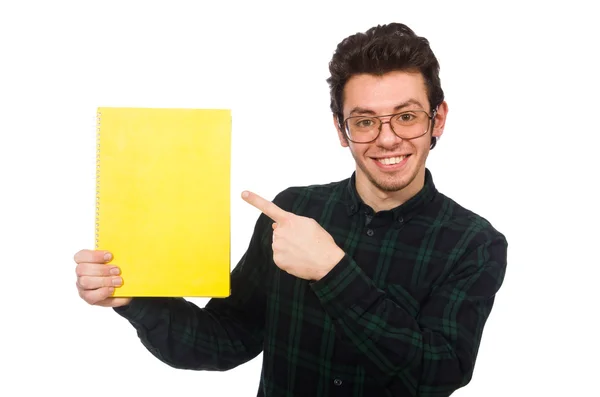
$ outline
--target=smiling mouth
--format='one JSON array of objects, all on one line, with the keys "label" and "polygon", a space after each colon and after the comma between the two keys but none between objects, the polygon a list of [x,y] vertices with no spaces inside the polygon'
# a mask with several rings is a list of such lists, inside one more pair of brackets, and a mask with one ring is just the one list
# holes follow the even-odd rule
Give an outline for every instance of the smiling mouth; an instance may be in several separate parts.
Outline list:
[{"label": "smiling mouth", "polygon": [[374,159],[378,162],[383,165],[393,165],[397,164],[401,162],[405,159],[411,155],[404,155],[402,156],[391,157],[383,158]]}]

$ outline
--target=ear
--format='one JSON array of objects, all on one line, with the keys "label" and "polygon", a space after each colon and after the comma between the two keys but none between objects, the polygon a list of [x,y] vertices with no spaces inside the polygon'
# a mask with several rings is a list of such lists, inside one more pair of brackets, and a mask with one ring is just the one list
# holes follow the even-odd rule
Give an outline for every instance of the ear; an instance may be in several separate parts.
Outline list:
[{"label": "ear", "polygon": [[434,127],[432,134],[433,137],[440,137],[443,133],[448,112],[448,106],[446,101],[443,101],[438,107],[436,115],[434,119],[435,120]]},{"label": "ear", "polygon": [[334,113],[333,118],[333,122],[337,132],[340,143],[342,147],[348,147],[349,143],[344,133],[340,128],[340,123],[337,116]]}]

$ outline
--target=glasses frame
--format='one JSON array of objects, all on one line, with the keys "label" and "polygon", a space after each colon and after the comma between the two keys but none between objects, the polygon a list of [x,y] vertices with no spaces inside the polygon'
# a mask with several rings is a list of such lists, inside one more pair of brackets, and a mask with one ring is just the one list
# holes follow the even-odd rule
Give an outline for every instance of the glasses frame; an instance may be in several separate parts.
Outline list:
[{"label": "glasses frame", "polygon": [[[399,138],[405,140],[411,140],[419,138],[423,136],[428,133],[431,127],[433,119],[434,119],[437,113],[437,108],[433,110],[431,115],[426,111],[421,109],[405,111],[397,113],[385,115],[375,116],[351,116],[346,118],[341,126],[347,139],[351,142],[360,144],[363,143],[369,143],[373,142],[378,139],[379,135],[381,134],[382,128],[384,124],[389,124],[392,132]],[[428,125],[425,131],[420,135],[415,137],[409,138],[405,138],[399,135],[394,129],[391,123],[391,119],[396,116],[416,111],[425,113],[428,118]],[[349,120],[358,118],[377,118],[380,122],[377,135],[373,139],[369,141],[355,141],[350,138],[348,123]],[[389,117],[388,121],[380,120],[385,117]]]}]

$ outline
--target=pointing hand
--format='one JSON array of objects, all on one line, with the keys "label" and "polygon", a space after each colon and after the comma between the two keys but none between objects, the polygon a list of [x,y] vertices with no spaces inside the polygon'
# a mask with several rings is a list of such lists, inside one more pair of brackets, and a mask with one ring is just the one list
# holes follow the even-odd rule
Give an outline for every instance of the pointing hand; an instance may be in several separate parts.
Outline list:
[{"label": "pointing hand", "polygon": [[308,280],[319,280],[329,272],[343,257],[345,253],[335,242],[332,236],[313,219],[301,216],[285,211],[273,203],[254,193],[246,191],[242,193],[242,198],[274,221],[273,228],[273,260],[277,266],[288,273],[300,278]]}]

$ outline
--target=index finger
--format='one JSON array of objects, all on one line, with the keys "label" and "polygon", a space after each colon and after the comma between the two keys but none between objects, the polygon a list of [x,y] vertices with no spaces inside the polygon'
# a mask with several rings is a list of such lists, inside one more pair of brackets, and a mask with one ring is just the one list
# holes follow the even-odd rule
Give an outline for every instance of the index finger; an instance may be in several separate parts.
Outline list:
[{"label": "index finger", "polygon": [[282,209],[275,204],[254,193],[245,190],[242,194],[242,198],[247,202],[255,207],[274,221],[277,222],[281,222],[287,218],[288,218],[290,213]]},{"label": "index finger", "polygon": [[106,263],[112,259],[112,255],[110,252],[101,250],[90,250],[84,249],[76,253],[73,260],[77,263],[87,262],[92,263]]}]

